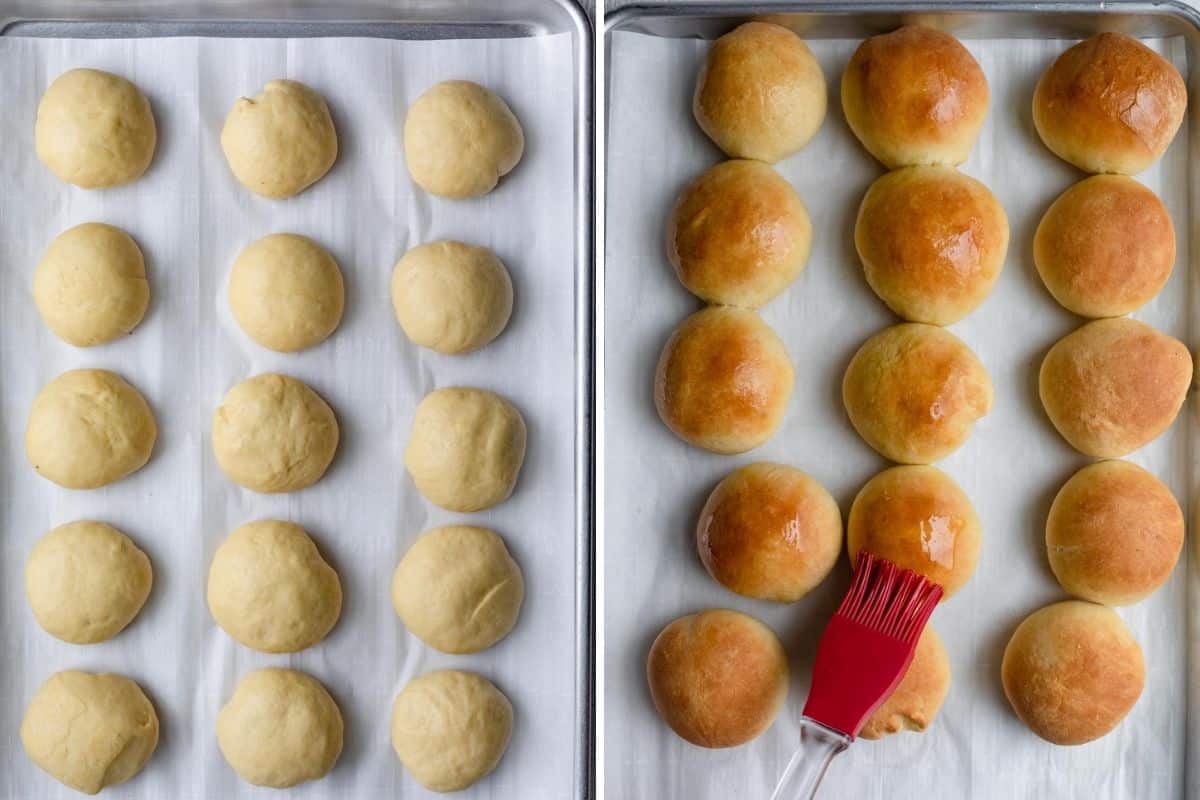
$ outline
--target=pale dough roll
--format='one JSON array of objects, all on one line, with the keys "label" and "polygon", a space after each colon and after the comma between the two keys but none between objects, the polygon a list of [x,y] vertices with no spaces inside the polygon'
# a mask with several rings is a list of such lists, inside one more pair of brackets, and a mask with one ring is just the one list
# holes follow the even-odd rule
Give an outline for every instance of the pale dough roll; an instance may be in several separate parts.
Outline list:
[{"label": "pale dough roll", "polygon": [[42,628],[59,639],[76,644],[90,644],[110,639],[126,627],[141,610],[151,590],[153,579],[150,559],[125,535],[108,524],[87,520],[81,520],[59,526],[43,536],[31,551],[25,565],[25,590],[31,609]]},{"label": "pale dough roll", "polygon": [[43,321],[61,339],[73,345],[83,347],[107,343],[131,332],[141,321],[149,304],[150,294],[142,252],[132,238],[119,228],[101,223],[85,223],[65,231],[52,242],[35,270],[33,282],[34,300]]},{"label": "pale dough roll", "polygon": [[710,49],[699,75],[693,101],[693,113],[701,129],[731,158],[745,158],[774,163],[798,151],[806,145],[818,131],[825,117],[827,101],[826,82],[819,64],[807,45],[788,28],[761,22],[747,22],[716,40]]},{"label": "pale dough roll", "polygon": [[74,69],[61,74],[47,89],[38,105],[34,136],[38,158],[61,180],[88,189],[111,187],[131,182],[141,176],[151,163],[157,142],[156,126],[149,102],[134,84],[122,77],[96,69]]},{"label": "pale dough roll", "polygon": [[120,675],[69,670],[54,674],[41,686],[30,701],[20,727],[21,742],[30,759],[58,781],[80,792],[95,794],[105,787],[120,784],[140,772],[158,745],[159,722],[154,706],[135,682]]},{"label": "pale dough roll", "polygon": [[140,469],[149,460],[158,433],[153,414],[141,394],[118,375],[106,370],[78,369],[63,373],[45,386],[35,399],[30,410],[25,439],[26,457],[38,474],[66,488],[93,489],[115,482]]},{"label": "pale dough roll", "polygon": [[903,731],[923,732],[932,724],[948,693],[951,681],[950,665],[944,645],[931,625],[927,625],[918,641],[913,658],[898,686],[868,719],[859,733],[860,738],[875,740]]}]

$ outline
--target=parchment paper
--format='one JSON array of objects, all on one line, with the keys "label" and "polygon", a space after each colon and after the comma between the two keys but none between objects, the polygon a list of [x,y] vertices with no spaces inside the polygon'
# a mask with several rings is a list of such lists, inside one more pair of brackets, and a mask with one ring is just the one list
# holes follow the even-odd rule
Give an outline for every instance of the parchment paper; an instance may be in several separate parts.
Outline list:
[{"label": "parchment paper", "polygon": [[[209,39],[59,40],[0,38],[4,114],[0,119],[0,343],[2,458],[0,558],[0,616],[5,634],[0,701],[0,796],[22,800],[79,797],[38,770],[24,755],[17,733],[26,702],[51,673],[68,668],[115,671],[137,679],[157,707],[163,730],[158,750],[139,777],[104,794],[113,798],[432,798],[405,773],[390,747],[392,697],[410,678],[438,667],[479,670],[507,693],[517,711],[512,745],[497,770],[465,796],[563,798],[571,793],[574,740],[574,269],[571,40],[565,35],[520,40],[411,42],[362,39],[258,40]],[[308,530],[340,575],[346,597],[341,619],[326,641],[296,656],[263,656],[237,644],[211,621],[203,592],[211,554],[231,529],[264,516],[294,520]],[[528,588],[520,620],[510,637],[472,657],[439,655],[407,633],[391,608],[389,585],[395,564],[421,530],[454,521],[498,529],[523,569]],[[22,454],[27,407],[41,386],[66,369],[110,367],[134,383],[154,409],[161,434],[148,467],[109,488],[88,492],[66,491],[36,476]],[[152,558],[156,579],[149,603],[130,628],[108,643],[81,647],[57,641],[37,627],[23,596],[22,568],[33,542],[54,525],[86,516],[109,521],[130,535]],[[455,384],[499,390],[520,408],[529,426],[529,449],[516,493],[508,502],[485,512],[462,516],[437,509],[419,495],[401,465],[414,407],[429,390]],[[243,673],[265,665],[296,666],[321,680],[339,703],[346,722],[345,750],[329,777],[283,793],[244,784],[223,761],[214,735],[215,716]],[[221,474],[210,449],[211,414],[228,387],[263,371],[284,371],[307,381],[332,405],[341,424],[342,447],[323,481],[297,494],[262,496],[237,487]],[[80,65],[111,70],[135,81],[151,99],[159,130],[159,148],[149,173],[127,187],[85,192],[58,182],[35,158],[32,136],[36,103],[49,80]],[[153,297],[147,318],[126,340],[96,349],[77,350],[57,340],[40,321],[29,295],[32,271],[51,238],[72,225],[95,220],[124,227],[145,251]],[[525,126],[525,158],[492,195],[462,203],[432,198],[411,184],[399,142],[404,111],[424,88],[449,77],[477,80],[504,96]],[[448,358],[411,346],[394,320],[388,291],[392,266],[406,248],[445,236],[492,247],[509,267],[515,287],[515,308],[508,331],[472,356]],[[277,230],[299,232],[322,242],[341,264],[347,289],[346,318],[330,340],[300,355],[264,351],[243,335],[230,316],[224,293],[229,267],[242,246]],[[336,121],[341,152],[332,172],[302,195],[284,202],[259,198],[235,182],[219,149],[219,131],[233,100],[280,76],[302,80],[325,95]]]},{"label": "parchment paper", "polygon": [[[676,439],[658,420],[652,402],[652,375],[659,352],[673,326],[700,305],[677,282],[664,256],[664,218],[685,182],[723,158],[693,122],[690,104],[696,73],[710,43],[617,32],[611,38],[606,287],[605,767],[609,796],[625,799],[767,798],[793,749],[816,641],[850,579],[846,559],[817,591],[791,607],[753,601],[726,591],[707,576],[696,555],[691,536],[700,507],[717,480],[739,465],[762,459],[794,463],[828,486],[846,515],[857,489],[886,464],[855,434],[841,409],[840,381],[848,360],[865,338],[897,320],[865,285],[851,236],[858,203],[871,181],[884,171],[856,142],[841,116],[837,85],[857,41],[811,40],[830,87],[829,113],[819,134],[801,153],[777,165],[808,205],[816,240],[806,271],[787,292],[764,308],[763,316],[783,337],[797,368],[795,393],[783,427],[766,446],[738,457],[707,454]],[[1037,370],[1047,348],[1083,322],[1059,307],[1040,283],[1030,255],[1033,232],[1048,203],[1083,175],[1053,156],[1038,140],[1029,116],[1033,86],[1044,67],[1071,41],[965,41],[986,72],[991,88],[991,113],[964,171],[988,184],[1008,211],[1012,235],[1006,267],[989,300],[952,330],[971,346],[991,372],[996,404],[964,447],[940,463],[971,496],[983,521],[984,539],[977,571],[967,587],[936,611],[932,621],[948,648],[954,679],[947,701],[929,732],[858,743],[832,763],[820,797],[841,800],[1072,798],[1111,800],[1183,797],[1187,690],[1187,553],[1168,584],[1148,600],[1120,611],[1145,652],[1146,688],[1132,713],[1113,733],[1084,747],[1058,748],[1035,737],[1013,716],[998,681],[1002,651],[1014,627],[1031,611],[1065,596],[1049,571],[1044,551],[1044,519],[1061,483],[1089,460],[1073,451],[1048,424],[1037,395]],[[645,687],[644,658],[655,635],[671,618],[713,606],[739,609],[766,621],[781,637],[790,655],[793,681],[785,709],[767,733],[748,745],[724,751],[701,750],[676,737],[656,716]],[[1195,345],[1190,327],[1188,141],[1186,125],[1163,160],[1139,177],[1164,199],[1176,223],[1180,257],[1167,288],[1134,316]],[[1159,439],[1130,457],[1166,481],[1186,508],[1191,472],[1193,417],[1189,410]],[[1182,41],[1150,42],[1183,68]]]}]

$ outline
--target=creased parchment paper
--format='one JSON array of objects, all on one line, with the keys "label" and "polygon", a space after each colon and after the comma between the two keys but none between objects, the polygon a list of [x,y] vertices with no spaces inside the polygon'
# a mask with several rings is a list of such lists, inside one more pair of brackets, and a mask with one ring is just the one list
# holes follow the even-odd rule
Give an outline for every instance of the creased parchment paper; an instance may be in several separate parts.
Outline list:
[{"label": "creased parchment paper", "polygon": [[[792,751],[817,638],[850,579],[846,560],[811,596],[789,607],[745,599],[710,580],[696,556],[691,533],[704,498],[722,476],[737,466],[763,458],[795,464],[828,486],[846,515],[856,491],[886,464],[854,432],[842,411],[839,382],[852,354],[869,335],[896,321],[863,280],[851,233],[858,204],[870,182],[884,170],[856,143],[841,114],[837,85],[857,41],[811,40],[830,87],[829,113],[819,134],[802,152],[777,166],[800,193],[812,217],[816,242],[806,270],[790,289],[763,309],[763,316],[783,337],[797,368],[796,388],[784,425],[768,444],[746,455],[725,457],[704,453],[675,438],[656,418],[651,391],[654,366],[670,330],[699,304],[678,284],[664,256],[664,220],[683,184],[723,158],[691,119],[690,97],[708,42],[613,33],[609,95],[606,302],[606,686],[606,776],[610,795],[625,800],[767,798]],[[1012,234],[1007,264],[990,299],[953,329],[983,360],[995,385],[995,406],[965,446],[941,463],[972,498],[984,524],[979,567],[966,588],[937,610],[932,621],[949,649],[954,684],[931,731],[857,743],[831,765],[820,796],[834,800],[1070,798],[1105,800],[1184,797],[1188,654],[1187,553],[1169,584],[1148,600],[1120,611],[1145,652],[1146,690],[1127,720],[1109,736],[1083,747],[1059,748],[1037,739],[1012,715],[998,680],[1002,651],[1014,627],[1032,610],[1064,597],[1047,566],[1043,535],[1048,504],[1067,477],[1087,462],[1052,430],[1037,397],[1037,371],[1046,349],[1082,322],[1058,306],[1040,283],[1030,255],[1033,232],[1045,208],[1060,192],[1083,177],[1041,145],[1031,123],[1030,100],[1039,74],[1070,41],[965,41],[984,69],[991,87],[990,115],[964,171],[988,184],[1008,211]],[[766,621],[781,636],[790,656],[792,679],[787,705],[771,729],[747,746],[723,751],[703,751],[678,738],[656,717],[646,687],[643,659],[660,627],[677,616],[713,606],[736,608]],[[1163,160],[1139,177],[1165,200],[1177,227],[1179,261],[1163,293],[1133,316],[1195,345],[1187,319],[1196,307],[1189,277],[1188,133],[1186,124]],[[1163,478],[1185,505],[1191,484],[1193,416],[1189,408],[1166,434],[1130,458]],[[1149,42],[1182,68],[1186,60],[1182,40]]]},{"label": "creased parchment paper", "polygon": [[[392,697],[409,679],[432,668],[453,667],[480,671],[510,696],[516,712],[512,745],[496,772],[464,796],[482,798],[563,798],[571,794],[574,741],[574,270],[571,39],[564,35],[528,39],[419,42],[360,39],[208,39],[64,40],[0,38],[3,114],[0,118],[0,297],[3,457],[0,550],[0,618],[5,634],[0,701],[0,797],[26,800],[79,797],[35,768],[22,751],[17,732],[25,704],[46,677],[66,667],[120,672],[139,681],[158,709],[163,731],[159,748],[141,775],[103,796],[155,799],[431,797],[401,767],[389,746]],[[266,516],[293,520],[307,529],[342,577],[345,601],[341,619],[326,641],[296,656],[267,656],[238,645],[213,623],[204,600],[211,553],[234,526]],[[439,655],[407,633],[390,606],[389,581],[399,557],[423,529],[453,522],[487,525],[500,532],[524,571],[528,591],[513,635],[486,652],[469,656]],[[148,467],[102,491],[72,492],[37,477],[24,459],[23,434],[28,406],[41,386],[65,369],[110,367],[142,391],[156,414],[161,434]],[[50,527],[85,516],[109,521],[130,535],[153,559],[155,585],[147,606],[127,631],[107,643],[85,647],[60,643],[38,628],[24,599],[22,569],[29,548]],[[499,391],[519,406],[529,426],[529,450],[514,497],[494,509],[467,516],[441,511],[419,496],[401,464],[414,406],[433,387],[472,385]],[[266,665],[294,666],[325,683],[346,717],[345,750],[328,778],[281,793],[244,784],[223,761],[214,734],[215,716],[245,671]],[[210,450],[211,414],[229,386],[263,371],[285,371],[309,383],[332,405],[341,424],[342,446],[325,479],[298,494],[263,496],[239,488],[222,475]],[[126,187],[89,193],[60,183],[35,159],[32,136],[39,94],[58,73],[80,66],[108,69],[134,80],[149,97],[158,123],[159,149],[147,175]],[[94,219],[127,229],[145,251],[153,296],[147,318],[129,338],[105,347],[82,351],[59,342],[40,321],[30,297],[31,274],[44,248],[62,229]],[[495,343],[469,356],[448,358],[411,346],[394,320],[389,297],[390,269],[406,248],[444,236],[493,247],[512,273],[516,298],[510,327]],[[525,158],[494,193],[459,203],[432,198],[411,184],[399,144],[404,110],[426,87],[450,77],[472,79],[497,90],[524,123]],[[345,319],[330,340],[301,354],[276,354],[254,345],[235,325],[224,295],[229,268],[241,247],[277,230],[303,233],[326,245],[343,269],[347,294]],[[340,157],[328,176],[297,198],[280,202],[259,198],[235,182],[219,148],[219,131],[234,100],[281,76],[303,81],[326,96],[339,133]]]}]

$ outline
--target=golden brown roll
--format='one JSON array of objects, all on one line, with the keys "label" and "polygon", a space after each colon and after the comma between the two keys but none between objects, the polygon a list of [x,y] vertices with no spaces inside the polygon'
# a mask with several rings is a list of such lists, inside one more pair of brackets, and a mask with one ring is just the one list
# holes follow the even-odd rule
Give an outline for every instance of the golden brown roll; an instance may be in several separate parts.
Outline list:
[{"label": "golden brown roll", "polygon": [[939,460],[958,448],[970,435],[975,421],[990,411],[993,393],[989,375],[974,353],[951,332],[931,325],[908,323],[889,327],[867,340],[852,358],[843,379],[843,399],[851,423],[867,443],[885,457],[899,463],[922,464]]},{"label": "golden brown roll", "polygon": [[861,203],[855,229],[855,243],[869,285],[890,308],[906,320],[946,326],[963,318],[988,296],[1003,267],[1009,239],[1009,226],[1004,209],[984,184],[949,167],[916,167],[902,168],[883,175],[872,184]]},{"label": "golden brown roll", "polygon": [[986,117],[989,99],[988,83],[982,69],[965,47],[953,36],[924,26],[905,26],[895,31],[867,38],[851,57],[843,76],[840,96],[848,125],[867,150],[890,169],[911,165],[959,165],[966,160]]},{"label": "golden brown roll", "polygon": [[1064,337],[1047,352],[1040,369],[1039,384],[1041,400],[1052,424],[1073,447],[1087,455],[1103,458],[1121,457],[1145,445],[1169,427],[1181,408],[1192,379],[1192,358],[1185,345],[1141,322],[1126,318],[1092,321]]},{"label": "golden brown roll", "polygon": [[1037,84],[1033,100],[1033,121],[1042,140],[1057,156],[1087,172],[1133,175],[1141,172],[1165,152],[1182,122],[1188,102],[1184,81],[1173,65],[1139,41],[1119,33],[1101,33],[1068,49],[1051,64]]},{"label": "golden brown roll", "polygon": [[690,316],[673,332],[660,356],[655,377],[655,403],[661,419],[677,436],[698,447],[725,455],[744,452],[765,443],[779,426],[789,402],[794,382],[794,370],[781,339],[752,311],[728,307],[709,307]]},{"label": "golden brown roll", "polygon": [[682,738],[700,747],[717,748],[737,746],[755,738],[770,726],[787,696],[788,668],[786,653],[776,635],[759,620],[732,610],[713,609],[678,618],[665,627],[652,644],[647,661],[647,677],[653,702],[663,720]]},{"label": "golden brown roll", "polygon": [[860,737],[873,740],[902,731],[924,732],[933,721],[947,695],[951,680],[951,672],[948,657],[942,641],[931,625],[927,625],[918,641],[913,659],[896,689],[870,717],[859,733]]},{"label": "golden brown roll", "polygon": [[1123,316],[1144,305],[1162,290],[1172,271],[1176,254],[1176,242],[1172,220],[1163,203],[1152,191],[1129,177],[1114,175],[1097,175],[1079,182],[1058,197],[1043,216],[1034,238],[1034,262],[1048,290],[1062,306],[1079,315],[1094,318]]},{"label": "golden brown roll", "polygon": [[1169,489],[1151,473],[1127,461],[1110,460],[1092,464],[1076,472],[1062,487],[1052,504],[1046,524],[1046,545],[1050,566],[1064,589],[1075,596],[1107,605],[1129,605],[1150,595],[1169,578],[1182,551],[1185,529],[1183,512]]},{"label": "golden brown roll", "polygon": [[835,564],[842,545],[842,522],[839,507],[823,486],[799,469],[778,463],[756,462],[732,471],[714,489],[702,510],[695,533],[700,559],[712,577],[730,590],[749,597],[782,602],[795,602],[824,580]]},{"label": "golden brown roll", "polygon": [[698,177],[682,190],[667,222],[667,256],[681,282],[690,291],[708,302],[756,309],[782,292],[804,269],[812,244],[812,229],[807,210],[790,184],[768,165],[752,160],[733,160],[719,164]]},{"label": "golden brown roll", "polygon": [[864,485],[853,502],[847,525],[847,542],[851,564],[856,563],[858,552],[865,550],[924,576],[943,587],[945,600],[967,583],[975,568],[981,543],[981,523],[969,498],[949,475],[931,466],[899,466],[882,471]]},{"label": "golden brown roll", "polygon": [[1016,629],[1006,647],[1001,670],[1003,689],[1016,715],[1037,735],[1057,745],[1084,744],[1108,733],[1123,719],[1139,698],[1144,684],[1144,665],[1141,649],[1120,617],[1108,607],[1072,599],[1050,605],[1031,614]]},{"label": "golden brown roll", "polygon": [[816,134],[825,116],[827,100],[825,79],[817,60],[804,42],[790,30],[774,24],[750,21],[715,41],[699,74],[693,105],[694,117],[701,128],[730,158],[745,158],[774,163],[798,151]]}]

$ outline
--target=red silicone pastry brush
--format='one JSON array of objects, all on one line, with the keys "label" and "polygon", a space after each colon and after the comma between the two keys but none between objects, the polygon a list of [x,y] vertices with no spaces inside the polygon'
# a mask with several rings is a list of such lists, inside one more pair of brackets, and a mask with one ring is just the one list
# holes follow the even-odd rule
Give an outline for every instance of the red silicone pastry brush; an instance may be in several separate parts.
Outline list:
[{"label": "red silicone pastry brush", "polygon": [[919,575],[864,551],[859,554],[850,589],[827,627],[818,646],[809,695],[801,720],[801,746],[789,762],[771,800],[807,800],[813,797],[832,758],[849,745],[878,706],[894,691],[910,664],[918,640],[927,621],[942,596],[942,588]]}]

